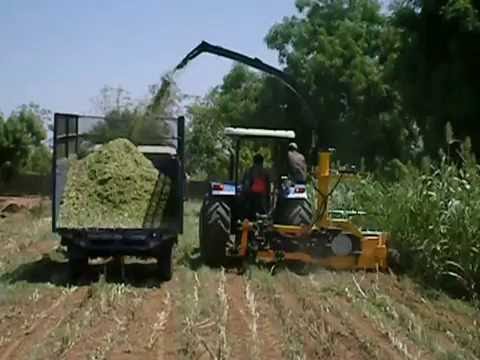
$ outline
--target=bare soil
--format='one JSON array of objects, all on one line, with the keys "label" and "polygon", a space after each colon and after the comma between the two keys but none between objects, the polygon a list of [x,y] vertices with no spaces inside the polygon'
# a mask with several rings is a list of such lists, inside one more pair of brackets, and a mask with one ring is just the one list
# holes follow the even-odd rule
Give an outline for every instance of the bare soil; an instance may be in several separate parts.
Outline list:
[{"label": "bare soil", "polygon": [[47,200],[45,197],[37,196],[19,197],[11,196],[0,196],[0,216],[6,216],[9,214],[20,212],[24,210],[30,210],[41,205],[43,203],[48,203],[48,198]]},{"label": "bare soil", "polygon": [[[124,279],[110,262],[93,262],[81,283],[70,285],[66,274],[67,266],[57,239],[52,235],[44,216],[0,220],[0,333],[0,360],[13,359],[349,359],[476,359],[480,357],[480,314],[472,305],[423,288],[408,278],[387,274],[355,272],[333,272],[317,269],[306,275],[299,275],[285,269],[271,276],[268,269],[253,266],[243,275],[219,269],[210,269],[196,262],[195,218],[191,219],[184,241],[191,241],[193,246],[181,248],[189,254],[179,254],[174,277],[170,282],[160,284],[155,275],[155,264],[127,261]],[[24,227],[29,224],[31,230],[20,235],[12,228],[15,223]]]}]

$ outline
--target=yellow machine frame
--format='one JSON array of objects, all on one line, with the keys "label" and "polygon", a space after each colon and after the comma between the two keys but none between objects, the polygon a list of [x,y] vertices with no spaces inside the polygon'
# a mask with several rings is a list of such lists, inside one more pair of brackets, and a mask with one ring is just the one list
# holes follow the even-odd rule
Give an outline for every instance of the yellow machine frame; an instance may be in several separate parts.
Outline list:
[{"label": "yellow machine frame", "polygon": [[[319,163],[316,169],[317,188],[321,196],[318,196],[317,209],[324,209],[314,224],[307,226],[273,225],[273,230],[280,235],[307,239],[315,232],[322,229],[337,230],[347,234],[351,234],[360,239],[361,243],[361,250],[360,255],[338,256],[333,256],[322,258],[317,258],[302,252],[285,252],[281,255],[283,260],[290,260],[319,265],[327,268],[338,269],[366,269],[386,270],[388,266],[387,258],[389,234],[385,232],[379,233],[364,233],[350,221],[345,219],[336,219],[330,218],[328,210],[328,200],[331,182],[338,176],[333,175],[331,169],[331,151],[322,151],[319,155]],[[240,245],[240,256],[246,256],[248,251],[248,238],[253,225],[248,220],[243,221]],[[271,250],[261,250],[256,253],[257,260],[269,263],[278,261],[278,254]]]}]

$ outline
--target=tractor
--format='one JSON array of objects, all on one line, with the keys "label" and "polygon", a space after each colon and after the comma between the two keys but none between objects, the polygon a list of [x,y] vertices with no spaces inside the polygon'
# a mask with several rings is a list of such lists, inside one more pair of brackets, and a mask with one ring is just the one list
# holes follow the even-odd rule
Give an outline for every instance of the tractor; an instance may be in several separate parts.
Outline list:
[{"label": "tractor", "polygon": [[329,211],[328,200],[336,186],[343,179],[356,176],[351,170],[335,171],[331,169],[332,148],[319,153],[319,163],[315,172],[316,184],[312,184],[317,194],[316,211],[312,212],[312,203],[306,183],[294,183],[284,174],[280,174],[274,183],[267,213],[247,217],[245,210],[248,199],[245,195],[247,191],[239,180],[239,152],[243,139],[273,139],[282,141],[295,139],[294,131],[257,129],[225,128],[225,135],[233,138],[235,145],[235,151],[231,159],[230,181],[218,182],[211,182],[203,201],[199,216],[199,228],[200,252],[206,264],[212,266],[222,266],[234,259],[251,259],[264,263],[276,263],[286,261],[307,264],[315,264],[332,269],[370,269],[385,270],[387,266],[388,244],[389,234],[384,232],[363,231],[345,217],[332,217],[338,210]]},{"label": "tractor", "polygon": [[263,144],[274,141],[274,146],[278,144],[280,149],[286,149],[285,145],[295,139],[295,131],[259,129],[237,128],[226,127],[224,131],[225,136],[231,138],[235,149],[231,152],[229,181],[210,183],[209,189],[203,201],[199,221],[199,234],[201,255],[207,264],[217,266],[225,263],[226,258],[233,255],[238,255],[238,248],[235,244],[240,239],[236,234],[237,225],[250,216],[250,221],[259,216],[268,216],[275,220],[288,225],[309,225],[312,221],[312,208],[305,183],[296,183],[289,179],[286,174],[282,174],[273,181],[273,191],[269,191],[270,195],[268,200],[267,213],[250,215],[247,192],[239,178],[240,174],[239,163],[241,146],[245,140],[261,141]]}]

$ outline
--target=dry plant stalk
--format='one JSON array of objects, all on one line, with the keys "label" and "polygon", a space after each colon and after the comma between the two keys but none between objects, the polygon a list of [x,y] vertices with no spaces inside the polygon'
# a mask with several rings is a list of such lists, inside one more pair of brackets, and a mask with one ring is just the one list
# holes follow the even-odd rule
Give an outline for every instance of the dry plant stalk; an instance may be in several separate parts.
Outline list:
[{"label": "dry plant stalk", "polygon": [[148,349],[152,349],[156,342],[159,337],[160,333],[164,331],[166,323],[171,311],[171,297],[170,292],[167,291],[166,296],[164,300],[164,305],[165,309],[161,312],[157,314],[157,321],[153,324],[152,329],[152,333],[149,340],[147,347]]},{"label": "dry plant stalk", "polygon": [[258,324],[259,314],[257,308],[255,297],[255,293],[251,290],[249,282],[247,282],[245,290],[245,294],[247,301],[248,308],[250,312],[251,317],[251,321],[249,325],[250,330],[251,334],[253,347],[252,354],[254,358],[259,358],[258,347]]},{"label": "dry plant stalk", "polygon": [[217,291],[217,294],[220,300],[220,304],[222,311],[218,324],[219,336],[217,349],[218,349],[217,359],[229,359],[229,350],[227,340],[226,328],[228,319],[229,309],[228,299],[225,287],[226,280],[225,271],[223,267],[220,274],[220,278]]}]

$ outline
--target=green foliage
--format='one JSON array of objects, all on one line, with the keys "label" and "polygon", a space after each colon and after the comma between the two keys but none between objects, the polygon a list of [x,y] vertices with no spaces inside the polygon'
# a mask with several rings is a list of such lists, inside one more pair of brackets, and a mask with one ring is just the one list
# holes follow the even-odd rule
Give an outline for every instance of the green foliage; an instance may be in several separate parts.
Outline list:
[{"label": "green foliage", "polygon": [[227,139],[223,135],[223,124],[217,114],[217,110],[214,106],[214,93],[201,101],[189,107],[189,117],[192,119],[187,128],[186,139],[186,168],[188,173],[200,178],[213,177],[217,179],[226,179],[228,176],[228,166],[230,155],[229,149],[231,149]]},{"label": "green foliage", "polygon": [[307,1],[297,1],[298,13],[273,26],[266,37],[266,43],[272,49],[277,50],[285,71],[293,78],[311,106],[316,123],[310,124],[297,97],[277,80],[252,71],[242,65],[236,65],[224,78],[222,84],[211,92],[208,104],[217,121],[225,126],[238,126],[294,129],[297,134],[297,142],[304,153],[309,155],[312,148],[312,132],[316,133],[320,146],[333,146],[337,148],[337,156],[343,162],[358,163],[363,156],[369,169],[384,165],[387,160],[397,158],[403,161],[418,157],[423,148],[419,128],[413,116],[407,116],[403,110],[402,99],[397,89],[395,75],[397,59],[400,53],[401,33],[380,10],[379,2],[372,0]]},{"label": "green foliage", "polygon": [[272,128],[290,128],[296,131],[301,149],[307,154],[312,148],[312,131],[316,133],[320,146],[333,146],[337,148],[337,156],[343,162],[358,163],[362,157],[367,170],[382,168],[391,160],[396,158],[403,162],[413,161],[419,163],[423,155],[438,158],[437,149],[443,146],[445,124],[449,122],[460,140],[470,135],[474,153],[480,156],[480,104],[477,100],[480,89],[476,44],[480,42],[480,3],[469,0],[415,1],[400,1],[393,3],[390,13],[384,14],[377,0],[336,0],[330,1],[296,0],[297,13],[272,26],[265,39],[269,48],[278,51],[279,59],[285,70],[295,81],[311,106],[316,123],[311,124],[307,121],[297,98],[276,80],[249,70],[242,66],[235,66],[225,78],[221,86],[214,90],[214,100],[209,106],[215,108],[217,120],[223,124]]},{"label": "green foliage", "polygon": [[51,172],[52,162],[52,153],[45,144],[41,144],[32,148],[27,161],[22,171],[32,173],[43,175],[47,175]]},{"label": "green foliage", "polygon": [[130,109],[114,109],[105,114],[104,121],[99,123],[90,133],[91,140],[97,143],[104,143],[119,138],[125,138],[132,139],[135,127],[140,128],[135,124],[140,121],[143,115],[138,109]]},{"label": "green foliage", "polygon": [[453,129],[460,139],[470,136],[472,140],[473,150],[478,157],[480,153],[480,127],[478,121],[480,114],[480,104],[477,97],[480,92],[480,73],[478,69],[478,45],[480,41],[480,5],[479,1],[463,0],[452,0],[430,1],[415,1],[399,2],[394,9],[391,21],[401,32],[400,51],[393,74],[393,80],[397,84],[403,100],[404,111],[415,118],[421,130],[427,153],[431,156],[436,156],[438,147],[443,143],[443,130],[447,122],[451,122]]},{"label": "green foliage", "polygon": [[334,1],[296,1],[299,14],[285,19],[280,23],[273,26],[266,38],[268,46],[279,51],[280,61],[286,65],[286,71],[295,77],[308,95],[317,121],[316,128],[320,144],[337,146],[339,159],[346,161],[359,160],[360,156],[365,156],[368,165],[372,166],[376,156],[380,156],[386,160],[396,157],[402,158],[408,155],[410,135],[410,124],[400,115],[399,96],[389,80],[389,71],[398,52],[397,44],[398,34],[381,13],[379,3],[372,0],[359,0],[355,1],[338,0]]},{"label": "green foliage", "polygon": [[[7,179],[27,165],[28,161],[36,150],[43,146],[42,142],[46,139],[46,132],[42,118],[49,115],[47,111],[41,109],[38,105],[32,104],[28,105],[23,105],[10,115],[6,121],[0,117],[0,167],[3,180]],[[48,161],[45,159],[41,160],[37,157],[43,154],[47,156],[48,150],[35,154],[37,163]]]},{"label": "green foliage", "polygon": [[175,83],[172,79],[168,78],[162,84],[162,86],[150,86],[150,96],[147,102],[147,107],[142,103],[134,103],[131,99],[129,92],[121,87],[116,88],[106,86],[100,90],[100,94],[92,100],[96,109],[105,116],[104,121],[99,123],[89,134],[90,140],[96,143],[104,143],[119,138],[124,138],[128,139],[136,144],[160,144],[168,132],[167,125],[163,118],[172,116],[175,111],[180,99]]},{"label": "green foliage", "polygon": [[5,121],[1,112],[0,115],[0,148],[2,148],[3,149],[6,144],[5,131],[4,127]]},{"label": "green foliage", "polygon": [[456,165],[448,161],[444,154],[439,165],[430,165],[426,168],[420,169],[412,166],[396,165],[402,168],[396,181],[390,182],[370,176],[362,180],[353,193],[343,190],[337,201],[337,205],[365,210],[371,214],[370,220],[363,220],[364,224],[392,232],[393,246],[400,251],[402,266],[406,271],[415,275],[430,285],[441,288],[456,294],[472,296],[480,293],[480,247],[478,243],[480,232],[480,168],[471,152],[471,145],[468,141],[463,144],[461,153],[462,165]]},{"label": "green foliage", "polygon": [[473,0],[449,0],[441,7],[440,14],[444,16],[446,20],[451,21],[455,21],[460,23],[461,29],[468,32],[480,30],[480,17],[478,1],[475,7]]},{"label": "green foliage", "polygon": [[[227,179],[228,175],[230,154],[234,151],[230,140],[223,136],[223,130],[225,126],[257,127],[275,128],[276,124],[266,115],[263,106],[267,104],[266,91],[267,81],[258,74],[241,65],[235,65],[229,73],[224,77],[222,85],[213,89],[209,94],[189,107],[189,116],[191,120],[187,130],[187,171],[194,176],[202,178]],[[240,157],[240,175],[248,167],[252,165],[254,153],[258,151],[265,157],[265,165],[271,165],[273,156],[270,146],[260,141],[243,141]]]}]

